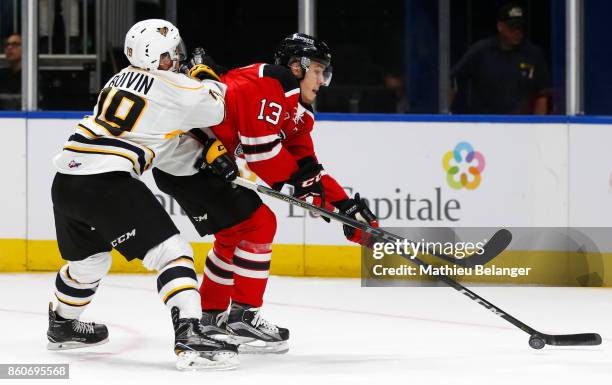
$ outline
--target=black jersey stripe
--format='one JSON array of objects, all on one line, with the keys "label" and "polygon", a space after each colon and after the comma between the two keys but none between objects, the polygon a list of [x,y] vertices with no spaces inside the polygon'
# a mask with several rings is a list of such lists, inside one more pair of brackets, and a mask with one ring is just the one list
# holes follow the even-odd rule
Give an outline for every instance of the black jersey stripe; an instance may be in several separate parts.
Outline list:
[{"label": "black jersey stripe", "polygon": [[123,141],[111,138],[97,137],[99,138],[87,138],[81,135],[77,134],[72,134],[68,140],[84,144],[89,144],[101,146],[116,147],[125,149],[134,152],[137,156],[138,161],[140,168],[140,173],[144,172],[145,168],[147,164],[145,151],[138,147]]},{"label": "black jersey stripe", "polygon": [[58,272],[56,279],[56,283],[55,281],[56,289],[61,293],[72,297],[79,298],[87,298],[92,296],[96,293],[94,289],[80,289],[69,286],[65,283]]},{"label": "black jersey stripe", "polygon": [[67,146],[62,149],[64,150],[72,152],[88,154],[94,153],[92,154],[105,155],[118,156],[126,159],[130,161],[133,165],[133,169],[136,174],[139,174],[137,165],[132,158],[127,155],[116,152],[110,151],[97,151],[93,149],[83,149],[83,150],[72,148]]},{"label": "black jersey stripe", "polygon": [[263,144],[250,145],[242,144],[243,153],[250,155],[270,152],[281,142],[280,138],[271,142]]},{"label": "black jersey stripe", "polygon": [[232,279],[233,277],[233,272],[231,271],[226,270],[216,265],[211,259],[212,258],[207,258],[205,264],[211,272],[219,277],[227,279]]},{"label": "black jersey stripe", "polygon": [[234,256],[233,261],[234,265],[245,269],[261,271],[266,271],[270,270],[271,261],[260,262],[262,261],[253,261],[241,258],[237,256]]},{"label": "black jersey stripe", "polygon": [[162,274],[160,274],[157,280],[157,290],[160,291],[165,285],[169,283],[173,280],[183,278],[190,278],[197,282],[197,277],[195,272],[193,268],[182,266],[177,266],[166,269]]},{"label": "black jersey stripe", "polygon": [[290,69],[284,66],[276,65],[265,65],[263,71],[263,77],[270,77],[276,79],[281,85],[285,93],[300,88],[299,83],[296,77],[292,74]]}]

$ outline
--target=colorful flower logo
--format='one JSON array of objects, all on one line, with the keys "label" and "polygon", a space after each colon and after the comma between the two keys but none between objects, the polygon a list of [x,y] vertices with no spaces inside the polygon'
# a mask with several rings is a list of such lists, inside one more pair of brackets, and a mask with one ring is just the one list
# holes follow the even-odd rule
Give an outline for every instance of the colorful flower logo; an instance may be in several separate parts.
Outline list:
[{"label": "colorful flower logo", "polygon": [[[481,174],[485,167],[485,159],[481,152],[474,151],[472,146],[467,142],[461,142],[456,145],[454,150],[446,153],[443,158],[443,166],[447,174],[447,182],[450,187],[454,189],[458,189],[465,188],[469,190],[477,189],[481,181]],[[461,172],[459,165],[464,162],[469,165],[467,172]],[[462,157],[465,153],[465,158]]]}]

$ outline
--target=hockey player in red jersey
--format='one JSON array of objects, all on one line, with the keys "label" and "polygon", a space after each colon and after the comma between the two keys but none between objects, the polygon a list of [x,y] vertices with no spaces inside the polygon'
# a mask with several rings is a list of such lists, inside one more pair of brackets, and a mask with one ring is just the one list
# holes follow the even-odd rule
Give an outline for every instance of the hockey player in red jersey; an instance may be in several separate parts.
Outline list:
[{"label": "hockey player in red jersey", "polygon": [[[187,213],[201,236],[214,233],[215,241],[205,263],[203,283],[200,288],[203,312],[202,322],[210,334],[227,334],[232,342],[239,343],[241,352],[284,352],[288,350],[289,331],[265,320],[259,314],[270,268],[272,244],[276,229],[276,220],[273,213],[254,192],[226,183],[237,175],[235,165],[227,160],[228,155],[245,158],[250,169],[269,185],[280,190],[287,184],[293,186],[294,196],[331,209],[336,209],[376,227],[378,222],[358,194],[351,199],[336,180],[325,172],[315,153],[311,136],[314,120],[312,105],[321,87],[329,85],[331,78],[331,54],[325,42],[304,34],[296,33],[282,40],[275,53],[275,64],[255,64],[225,72],[201,51],[192,58],[191,76],[198,78],[198,63],[204,68],[212,67],[220,73],[220,80],[227,85],[226,100],[226,117],[222,123],[210,128],[216,138],[210,138],[201,130],[192,130],[192,135],[204,145],[203,170],[192,176],[175,176],[169,170],[155,169],[153,173],[158,187],[175,198]],[[361,232],[345,225],[344,232],[348,240],[361,243]]]}]

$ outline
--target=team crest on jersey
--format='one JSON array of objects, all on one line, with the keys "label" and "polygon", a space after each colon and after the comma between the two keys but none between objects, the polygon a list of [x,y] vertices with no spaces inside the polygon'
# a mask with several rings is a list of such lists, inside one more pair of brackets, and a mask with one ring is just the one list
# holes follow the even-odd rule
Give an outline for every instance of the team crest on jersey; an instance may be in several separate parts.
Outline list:
[{"label": "team crest on jersey", "polygon": [[79,163],[74,160],[73,160],[69,162],[68,165],[69,168],[76,168],[83,164],[81,163]]},{"label": "team crest on jersey", "polygon": [[238,158],[243,156],[243,149],[241,144],[239,143],[236,147],[234,151],[234,157]]},{"label": "team crest on jersey", "polygon": [[157,28],[157,32],[158,32],[165,37],[166,37],[168,32],[168,28],[166,27],[159,27],[161,28]]},{"label": "team crest on jersey", "polygon": [[[302,123],[304,123],[303,116],[306,110],[306,109],[299,104],[295,107],[294,108],[294,122],[296,125],[296,126]],[[294,130],[297,131],[297,130],[298,129]]]}]

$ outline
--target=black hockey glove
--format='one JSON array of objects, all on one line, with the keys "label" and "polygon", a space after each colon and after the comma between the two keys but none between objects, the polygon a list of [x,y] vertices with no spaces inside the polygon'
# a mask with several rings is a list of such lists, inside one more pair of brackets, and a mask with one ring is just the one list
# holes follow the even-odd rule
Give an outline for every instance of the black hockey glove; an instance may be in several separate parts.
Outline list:
[{"label": "black hockey glove", "polygon": [[294,196],[299,199],[304,200],[309,197],[317,197],[317,206],[325,207],[324,191],[321,178],[324,174],[323,166],[313,161],[305,164],[301,167],[292,175],[288,181],[288,183],[294,186]]},{"label": "black hockey glove", "polygon": [[188,70],[187,73],[190,77],[202,80],[208,79],[217,81],[221,81],[219,75],[228,71],[222,66],[216,64],[212,57],[206,54],[205,50],[201,47],[198,47],[193,50],[192,55],[187,65]]},{"label": "black hockey glove", "polygon": [[[293,196],[299,199],[303,200],[320,207],[326,208],[324,189],[322,184],[321,179],[325,172],[322,165],[318,163],[312,158],[308,158],[299,162],[300,168],[290,176],[286,183],[292,185],[294,189]],[[279,183],[272,187],[279,191],[285,183]],[[327,222],[331,222],[327,217],[322,217]]]},{"label": "black hockey glove", "polygon": [[227,152],[225,146],[217,139],[210,138],[204,142],[204,148],[202,154],[202,159],[195,166],[199,168],[204,168],[208,167],[216,174],[220,176],[228,182],[232,181],[238,177],[240,173],[237,165]]},{"label": "black hockey glove", "polygon": [[[348,216],[365,223],[372,227],[377,228],[379,227],[377,218],[376,217],[361,198],[359,193],[356,193],[353,199],[349,199],[334,203],[334,206]],[[369,233],[365,233],[360,230],[347,225],[343,225],[343,229],[345,236],[348,240],[362,245],[370,248],[375,241]]]}]

